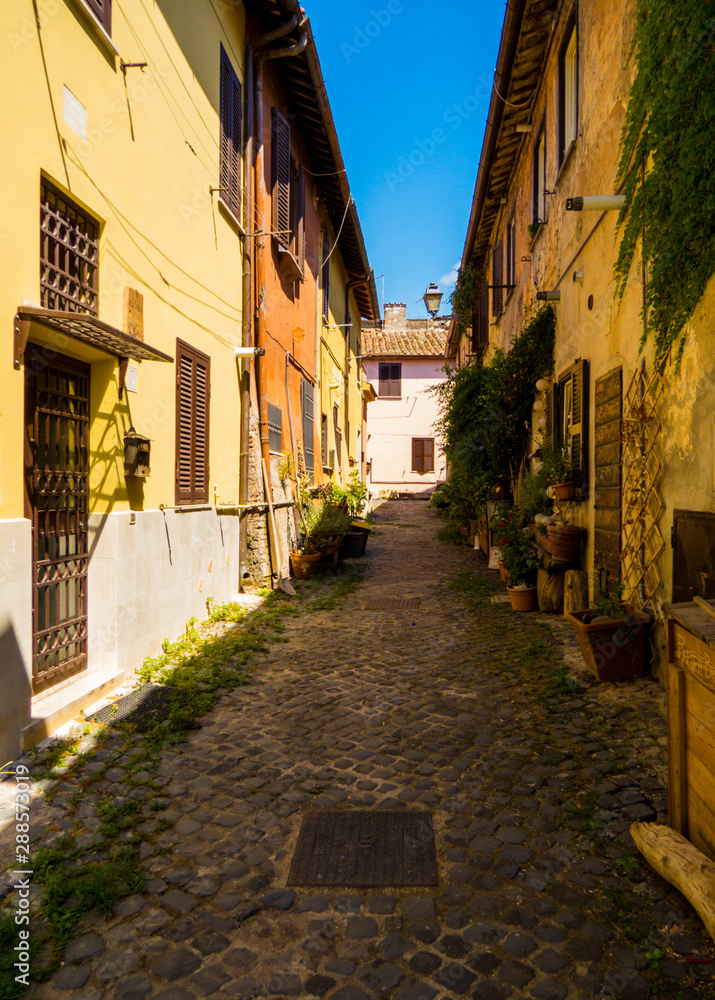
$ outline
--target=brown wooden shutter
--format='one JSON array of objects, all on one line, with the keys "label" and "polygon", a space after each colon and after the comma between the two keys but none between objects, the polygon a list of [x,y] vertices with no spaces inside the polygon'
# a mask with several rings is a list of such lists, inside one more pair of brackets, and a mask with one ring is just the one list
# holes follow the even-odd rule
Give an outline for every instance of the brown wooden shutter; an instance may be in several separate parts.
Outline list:
[{"label": "brown wooden shutter", "polygon": [[296,191],[294,192],[296,201],[296,214],[294,230],[295,247],[294,252],[294,256],[301,271],[304,272],[305,260],[305,173],[302,165],[298,165],[296,176]]},{"label": "brown wooden shutter", "polygon": [[423,450],[423,454],[424,458],[423,463],[424,472],[434,472],[434,441],[431,437],[427,439],[424,439]]},{"label": "brown wooden shutter", "polygon": [[219,184],[222,199],[236,217],[240,219],[242,207],[241,157],[242,121],[242,95],[241,86],[230,60],[222,46],[221,51],[220,82],[220,163]]},{"label": "brown wooden shutter", "polygon": [[486,350],[489,340],[489,287],[485,285],[480,291],[478,295],[473,324],[472,352],[476,354],[481,354]]},{"label": "brown wooden shutter", "polygon": [[210,404],[210,358],[186,344],[177,340],[177,390],[176,413],[177,440],[176,447],[176,505],[208,502],[209,488],[209,426]]},{"label": "brown wooden shutter", "polygon": [[546,424],[543,436],[546,443],[554,444],[555,419],[555,388],[553,382],[545,393],[545,409],[544,413]]},{"label": "brown wooden shutter", "polygon": [[503,245],[501,241],[493,247],[492,261],[492,303],[493,315],[496,317],[500,316],[503,310]]},{"label": "brown wooden shutter", "polygon": [[85,0],[85,4],[94,15],[107,33],[111,35],[112,0]]},{"label": "brown wooden shutter", "polygon": [[301,379],[301,402],[304,458],[308,475],[312,481],[314,475],[314,427],[313,404],[314,395],[312,383],[305,379]]},{"label": "brown wooden shutter", "polygon": [[272,223],[276,241],[286,250],[290,250],[291,238],[290,188],[291,176],[290,139],[290,125],[274,107],[272,113],[272,158],[273,164],[272,175]]},{"label": "brown wooden shutter", "polygon": [[412,471],[419,473],[423,473],[423,443],[422,439],[414,438],[412,440]]},{"label": "brown wooden shutter", "polygon": [[572,384],[571,460],[573,481],[581,496],[588,496],[588,411],[589,395],[588,372],[588,362],[580,359],[573,365]]}]

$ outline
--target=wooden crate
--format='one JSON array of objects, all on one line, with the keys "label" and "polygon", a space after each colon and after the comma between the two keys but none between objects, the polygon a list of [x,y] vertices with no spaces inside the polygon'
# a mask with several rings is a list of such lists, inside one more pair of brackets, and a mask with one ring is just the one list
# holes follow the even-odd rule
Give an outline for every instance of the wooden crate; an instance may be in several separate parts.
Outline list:
[{"label": "wooden crate", "polygon": [[711,860],[715,861],[715,619],[692,603],[672,605],[668,612],[668,668],[667,679],[668,715],[669,824],[689,840]]}]

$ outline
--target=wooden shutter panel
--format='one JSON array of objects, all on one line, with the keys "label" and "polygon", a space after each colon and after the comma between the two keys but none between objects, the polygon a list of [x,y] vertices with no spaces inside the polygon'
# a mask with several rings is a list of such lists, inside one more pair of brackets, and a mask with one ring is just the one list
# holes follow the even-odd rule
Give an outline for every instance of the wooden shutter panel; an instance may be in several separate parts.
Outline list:
[{"label": "wooden shutter panel", "polygon": [[279,245],[290,251],[291,236],[290,231],[290,181],[291,177],[290,148],[290,125],[274,107],[272,113],[272,221],[275,238]]},{"label": "wooden shutter panel", "polygon": [[111,36],[111,26],[112,0],[85,0],[86,5],[94,14],[106,32]]},{"label": "wooden shutter panel", "polygon": [[573,365],[572,384],[571,462],[572,466],[572,477],[578,491],[585,497],[588,493],[588,409],[589,395],[588,372],[588,361],[579,360]]},{"label": "wooden shutter panel", "polygon": [[434,441],[431,437],[427,439],[424,439],[423,446],[423,472],[434,472]]},{"label": "wooden shutter panel", "polygon": [[379,396],[385,396],[389,395],[390,377],[390,366],[385,364],[379,364]]},{"label": "wooden shutter panel", "polygon": [[422,439],[412,438],[412,470],[419,473],[423,472],[423,456]]},{"label": "wooden shutter panel", "polygon": [[177,428],[176,481],[176,505],[208,502],[209,488],[209,426],[210,404],[210,358],[185,344],[177,341],[177,392],[176,415]]},{"label": "wooden shutter panel", "polygon": [[295,245],[294,256],[302,273],[304,272],[305,258],[305,174],[303,166],[299,165],[297,169],[297,189],[295,193],[297,205],[296,216]]},{"label": "wooden shutter panel", "polygon": [[544,414],[546,423],[543,435],[545,442],[554,443],[555,405],[555,389],[553,384],[545,391],[545,409]]},{"label": "wooden shutter panel", "polygon": [[314,474],[314,442],[313,413],[313,386],[305,379],[301,380],[301,402],[303,437],[303,446],[306,469],[311,480]]},{"label": "wooden shutter panel", "polygon": [[397,397],[401,397],[401,364],[394,364],[391,366],[390,383],[391,381],[390,390],[390,395]]},{"label": "wooden shutter panel", "polygon": [[476,320],[476,343],[477,353],[482,353],[486,350],[489,340],[489,291],[488,286],[484,286],[480,292],[478,298],[478,304]]},{"label": "wooden shutter panel", "polygon": [[222,47],[221,52],[220,79],[220,160],[219,183],[221,198],[236,216],[240,219],[242,203],[241,168],[242,99],[241,86],[228,56]]},{"label": "wooden shutter panel", "polygon": [[494,317],[500,316],[503,310],[503,244],[501,242],[493,247],[492,262],[492,306]]}]

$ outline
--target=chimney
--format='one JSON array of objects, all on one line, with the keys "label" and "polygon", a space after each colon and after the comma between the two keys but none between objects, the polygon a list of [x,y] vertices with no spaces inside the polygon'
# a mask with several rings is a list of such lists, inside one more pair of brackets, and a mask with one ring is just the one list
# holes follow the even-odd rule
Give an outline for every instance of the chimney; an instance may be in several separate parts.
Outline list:
[{"label": "chimney", "polygon": [[384,307],[384,329],[391,330],[405,329],[406,325],[406,304],[402,303],[386,303]]}]

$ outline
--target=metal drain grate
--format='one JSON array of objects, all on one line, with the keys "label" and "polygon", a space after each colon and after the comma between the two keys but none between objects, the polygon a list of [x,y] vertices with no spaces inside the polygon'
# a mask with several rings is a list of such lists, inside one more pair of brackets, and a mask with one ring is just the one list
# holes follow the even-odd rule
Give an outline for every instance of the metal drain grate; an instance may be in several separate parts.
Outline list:
[{"label": "metal drain grate", "polygon": [[364,606],[364,610],[392,611],[393,610],[414,610],[420,607],[420,598],[404,599],[376,599],[368,601]]},{"label": "metal drain grate", "polygon": [[436,859],[431,814],[424,812],[389,812],[353,810],[310,814],[304,817],[287,884],[298,886],[386,887],[437,885]]},{"label": "metal drain grate", "polygon": [[111,725],[124,722],[134,725],[138,732],[145,732],[157,723],[163,722],[168,718],[174,704],[186,704],[187,693],[171,687],[147,684],[101,709],[89,717],[89,721]]}]

